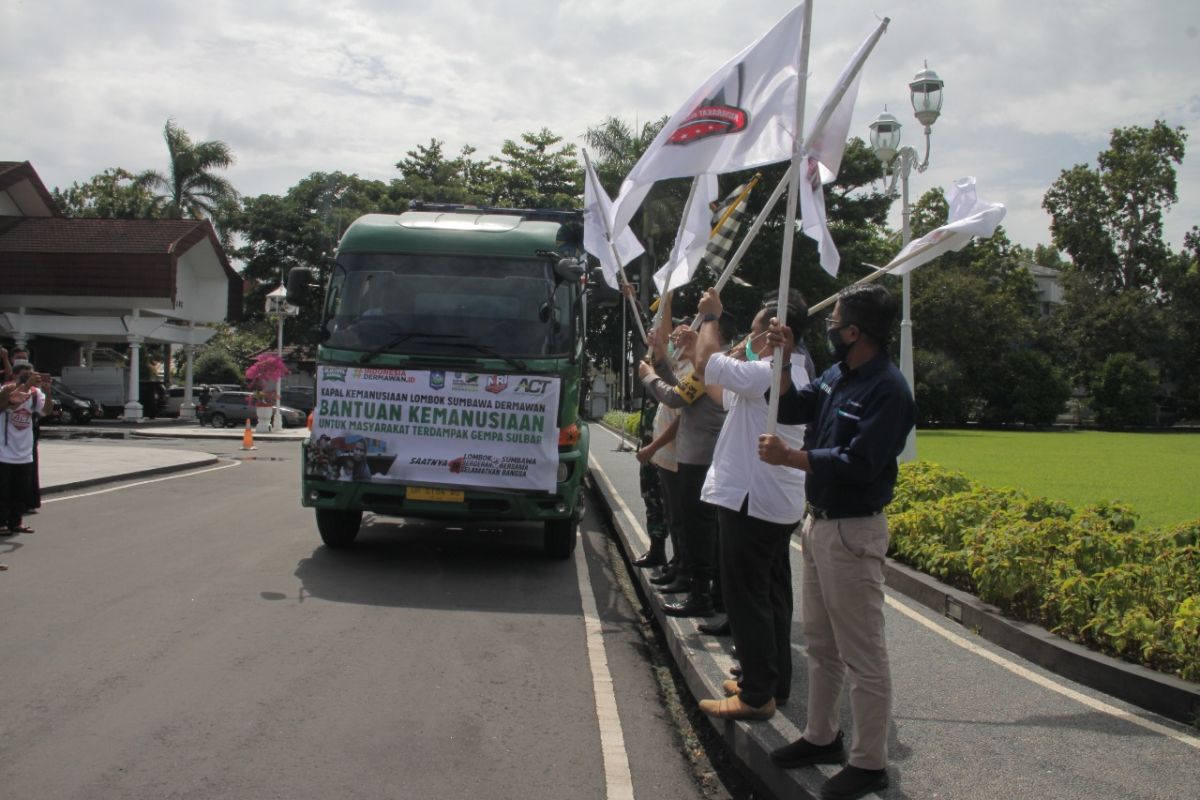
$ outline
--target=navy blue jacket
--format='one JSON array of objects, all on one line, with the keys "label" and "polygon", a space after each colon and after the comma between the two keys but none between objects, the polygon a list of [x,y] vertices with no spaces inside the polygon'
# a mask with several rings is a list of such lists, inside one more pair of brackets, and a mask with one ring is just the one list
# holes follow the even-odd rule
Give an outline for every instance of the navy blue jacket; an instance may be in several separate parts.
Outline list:
[{"label": "navy blue jacket", "polygon": [[780,398],[777,420],[781,424],[807,424],[804,445],[811,467],[806,480],[807,501],[834,517],[864,516],[880,511],[891,501],[898,470],[896,461],[916,420],[915,403],[906,381],[884,351],[857,369],[849,369],[843,362],[834,365],[813,382],[799,389],[794,386]]}]

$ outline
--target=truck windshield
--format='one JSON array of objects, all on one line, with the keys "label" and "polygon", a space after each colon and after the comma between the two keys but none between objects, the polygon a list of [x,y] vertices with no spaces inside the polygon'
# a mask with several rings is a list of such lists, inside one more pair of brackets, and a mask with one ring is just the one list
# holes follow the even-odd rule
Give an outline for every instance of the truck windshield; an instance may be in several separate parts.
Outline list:
[{"label": "truck windshield", "polygon": [[410,354],[478,357],[482,353],[513,357],[559,356],[571,352],[573,301],[570,284],[557,283],[550,260],[462,256],[375,254],[341,254],[329,288],[324,323],[329,348]]}]

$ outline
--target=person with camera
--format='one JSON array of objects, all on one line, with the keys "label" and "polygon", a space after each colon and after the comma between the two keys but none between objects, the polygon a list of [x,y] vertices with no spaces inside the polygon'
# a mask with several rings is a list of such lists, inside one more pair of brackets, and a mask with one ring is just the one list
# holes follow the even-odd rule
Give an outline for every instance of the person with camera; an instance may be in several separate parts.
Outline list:
[{"label": "person with camera", "polygon": [[33,533],[33,529],[23,523],[23,517],[31,506],[35,486],[36,464],[34,457],[34,434],[35,416],[45,409],[46,395],[41,389],[42,377],[33,370],[33,365],[25,359],[14,358],[12,365],[15,373],[13,382],[4,384],[4,392],[7,396],[0,411],[0,473],[0,526],[0,535],[26,534]]}]

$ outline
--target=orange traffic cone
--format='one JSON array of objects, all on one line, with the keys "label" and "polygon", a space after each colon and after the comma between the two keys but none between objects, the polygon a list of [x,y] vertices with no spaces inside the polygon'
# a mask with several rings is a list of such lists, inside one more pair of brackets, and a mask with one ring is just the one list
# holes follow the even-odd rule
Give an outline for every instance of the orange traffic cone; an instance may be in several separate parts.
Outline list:
[{"label": "orange traffic cone", "polygon": [[247,418],[243,435],[242,450],[251,450],[256,449],[253,440],[253,431],[249,420]]}]

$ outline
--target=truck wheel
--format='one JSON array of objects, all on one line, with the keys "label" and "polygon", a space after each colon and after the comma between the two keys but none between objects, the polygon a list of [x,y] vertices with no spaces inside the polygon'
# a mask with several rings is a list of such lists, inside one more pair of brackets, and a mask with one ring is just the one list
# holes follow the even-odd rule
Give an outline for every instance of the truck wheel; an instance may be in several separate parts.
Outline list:
[{"label": "truck wheel", "polygon": [[576,546],[578,521],[573,516],[567,519],[549,520],[544,523],[544,548],[547,555],[556,559],[566,559],[571,556]]},{"label": "truck wheel", "polygon": [[214,428],[223,429],[226,425],[226,419],[225,415],[219,412],[214,412],[211,416],[209,420],[210,425]]},{"label": "truck wheel", "polygon": [[359,532],[363,514],[362,510],[354,511],[348,511],[332,509],[316,509],[316,516],[317,526],[324,544],[331,549],[344,548],[351,545]]}]

